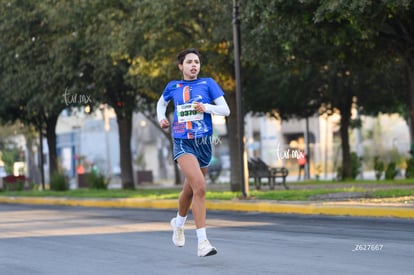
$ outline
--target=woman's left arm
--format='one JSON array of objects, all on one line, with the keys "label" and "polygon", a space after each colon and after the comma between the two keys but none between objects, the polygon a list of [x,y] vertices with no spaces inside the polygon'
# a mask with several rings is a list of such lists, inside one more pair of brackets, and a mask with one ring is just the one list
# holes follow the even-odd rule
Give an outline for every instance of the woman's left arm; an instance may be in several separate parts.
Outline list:
[{"label": "woman's left arm", "polygon": [[205,108],[205,112],[217,115],[227,116],[230,115],[230,110],[226,101],[223,96],[217,97],[214,101],[215,104],[211,104],[205,103],[203,104]]}]

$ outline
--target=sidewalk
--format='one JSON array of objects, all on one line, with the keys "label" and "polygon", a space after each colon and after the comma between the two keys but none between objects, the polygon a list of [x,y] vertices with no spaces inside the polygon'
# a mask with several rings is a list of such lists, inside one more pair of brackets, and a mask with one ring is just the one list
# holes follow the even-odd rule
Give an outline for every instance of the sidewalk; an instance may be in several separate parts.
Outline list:
[{"label": "sidewalk", "polygon": [[[228,201],[224,200],[208,200],[206,204],[207,210],[228,211],[235,211],[265,213],[315,215],[349,216],[406,218],[410,219],[414,218],[414,198],[410,197],[406,201],[388,202],[371,200],[329,201],[325,202],[323,201],[303,202],[271,201],[250,199],[244,200],[240,199]],[[0,196],[0,203],[41,205],[53,205],[85,207],[134,208],[177,209],[177,200],[129,199],[131,198],[117,199],[86,199],[39,197],[14,197]]]}]

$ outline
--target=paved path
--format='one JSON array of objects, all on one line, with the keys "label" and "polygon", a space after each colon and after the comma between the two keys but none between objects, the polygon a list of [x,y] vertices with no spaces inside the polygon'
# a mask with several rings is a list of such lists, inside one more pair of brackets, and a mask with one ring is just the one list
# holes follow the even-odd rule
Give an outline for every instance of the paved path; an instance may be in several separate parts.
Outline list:
[{"label": "paved path", "polygon": [[172,245],[169,221],[176,211],[170,209],[162,210],[119,208],[69,207],[44,205],[0,204],[0,274],[15,275],[125,275],[141,275],[152,274],[181,275],[186,274],[205,275],[308,274],[364,274],[405,275],[411,274],[414,269],[412,258],[414,254],[414,236],[412,232],[414,221],[410,219],[343,217],[312,215],[285,215],[246,212],[208,211],[207,223],[209,240],[218,248],[218,254],[212,257],[200,258],[196,256],[196,236],[191,215],[186,226],[186,245],[182,249]]}]

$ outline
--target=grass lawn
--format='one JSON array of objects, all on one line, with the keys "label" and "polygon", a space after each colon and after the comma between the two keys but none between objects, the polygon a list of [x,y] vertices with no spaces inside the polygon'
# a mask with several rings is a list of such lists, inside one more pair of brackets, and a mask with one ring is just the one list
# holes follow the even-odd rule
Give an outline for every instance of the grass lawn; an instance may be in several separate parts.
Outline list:
[{"label": "grass lawn", "polygon": [[[268,190],[267,186],[263,186],[263,190],[255,190],[255,186],[250,186],[249,194],[252,198],[259,199],[282,201],[306,201],[318,196],[329,194],[342,193],[361,193],[364,198],[390,198],[414,196],[414,184],[413,180],[405,180],[383,181],[351,181],[347,182],[307,181],[302,182],[288,183],[292,188],[288,190],[278,188],[275,190]],[[66,191],[36,190],[14,191],[0,191],[0,196],[21,196],[44,197],[60,197],[83,198],[137,198],[160,199],[177,199],[180,192],[180,187],[166,188],[153,188],[147,187],[134,190],[111,189],[106,190],[79,189]],[[231,192],[228,184],[222,184],[218,185],[208,185],[206,198],[212,200],[227,200],[236,199],[241,196],[241,192]],[[370,185],[375,186],[375,188],[369,188]]]}]

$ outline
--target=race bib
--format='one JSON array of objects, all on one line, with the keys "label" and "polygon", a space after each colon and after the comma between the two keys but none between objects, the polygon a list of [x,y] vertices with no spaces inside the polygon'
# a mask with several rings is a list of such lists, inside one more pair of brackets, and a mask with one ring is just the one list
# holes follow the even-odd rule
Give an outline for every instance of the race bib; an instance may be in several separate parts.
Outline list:
[{"label": "race bib", "polygon": [[195,121],[199,120],[203,120],[204,116],[204,113],[197,112],[194,107],[192,103],[188,103],[188,104],[177,105],[177,110],[178,122],[182,123],[183,122]]}]

